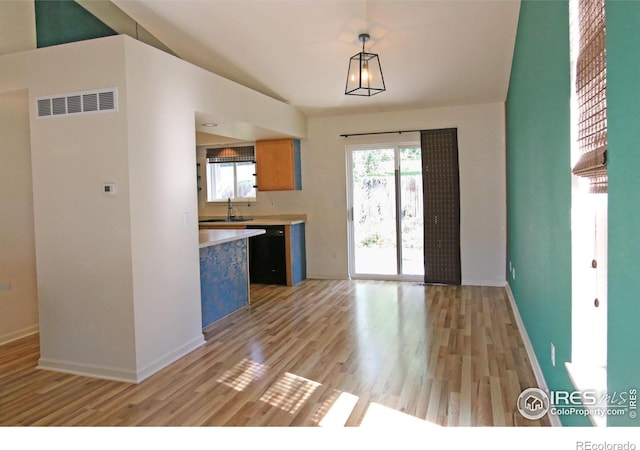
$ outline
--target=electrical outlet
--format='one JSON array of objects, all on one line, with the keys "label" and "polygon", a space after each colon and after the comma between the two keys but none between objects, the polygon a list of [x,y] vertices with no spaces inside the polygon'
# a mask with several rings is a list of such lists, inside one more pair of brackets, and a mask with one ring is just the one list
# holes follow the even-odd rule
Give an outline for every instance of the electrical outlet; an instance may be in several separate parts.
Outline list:
[{"label": "electrical outlet", "polygon": [[515,281],[516,277],[516,270],[514,266],[512,269],[512,279],[514,279]]},{"label": "electrical outlet", "polygon": [[556,364],[555,347],[552,341],[551,344],[551,360],[552,366],[556,367],[555,366]]},{"label": "electrical outlet", "polygon": [[8,284],[4,284],[0,285],[0,291],[6,291],[11,289],[11,284],[7,283]]},{"label": "electrical outlet", "polygon": [[512,271],[512,263],[513,262],[509,261],[509,271]]}]

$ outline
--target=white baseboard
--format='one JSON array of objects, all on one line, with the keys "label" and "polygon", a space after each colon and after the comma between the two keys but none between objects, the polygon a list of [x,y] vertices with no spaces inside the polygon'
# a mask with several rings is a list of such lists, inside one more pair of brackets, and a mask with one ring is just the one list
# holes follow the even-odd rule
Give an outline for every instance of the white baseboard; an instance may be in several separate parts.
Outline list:
[{"label": "white baseboard", "polygon": [[0,336],[0,346],[16,340],[38,333],[39,329],[39,325],[36,324],[32,326],[20,329]]},{"label": "white baseboard", "polygon": [[321,275],[307,273],[307,279],[328,280],[349,280],[349,279],[348,275],[341,274],[329,275],[325,274]]},{"label": "white baseboard", "polygon": [[503,287],[507,286],[506,280],[494,280],[496,279],[488,280],[461,279],[461,284],[467,286],[478,286],[499,287]]},{"label": "white baseboard", "polygon": [[201,333],[199,336],[175,350],[158,359],[144,368],[137,371],[136,382],[140,382],[167,366],[181,358],[197,348],[205,344],[204,336]]},{"label": "white baseboard", "polygon": [[[504,287],[508,284],[506,280],[499,280],[493,279],[489,280],[463,279],[461,281],[461,285],[470,286]],[[329,280],[350,280],[349,276],[346,276],[342,274],[328,275],[325,274],[321,275],[313,274],[308,274],[306,279]],[[369,280],[376,278],[384,279],[388,279],[390,277],[382,275],[378,277],[373,277],[361,278]],[[398,281],[408,281],[399,279]],[[422,277],[417,277],[418,280]]]},{"label": "white baseboard", "polygon": [[132,383],[136,383],[136,372],[133,370],[98,365],[79,363],[70,361],[66,361],[48,358],[40,358],[38,362],[37,368],[47,370],[77,375],[111,380]]},{"label": "white baseboard", "polygon": [[80,363],[46,358],[40,358],[37,368],[41,369],[97,378],[106,379],[130,383],[139,383],[145,379],[199,347],[205,343],[203,335],[201,335],[190,342],[171,352],[140,370],[134,370],[97,365]]},{"label": "white baseboard", "polygon": [[[525,347],[529,359],[531,363],[535,378],[539,388],[547,392],[548,392],[548,387],[536,355],[521,317],[512,291],[509,284],[506,282],[505,287],[509,301],[511,306],[518,330]],[[562,425],[559,416],[548,414],[552,426],[557,427],[561,427]]]}]

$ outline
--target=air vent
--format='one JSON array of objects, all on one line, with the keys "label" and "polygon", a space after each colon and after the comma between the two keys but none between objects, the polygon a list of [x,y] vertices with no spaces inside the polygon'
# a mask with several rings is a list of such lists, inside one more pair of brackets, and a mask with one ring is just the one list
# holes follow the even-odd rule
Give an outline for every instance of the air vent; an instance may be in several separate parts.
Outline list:
[{"label": "air vent", "polygon": [[39,117],[46,116],[50,116],[52,112],[51,111],[51,100],[49,99],[42,99],[38,100],[38,115]]},{"label": "air vent", "polygon": [[81,113],[82,111],[81,96],[79,95],[73,95],[75,96],[71,96],[67,97],[67,109],[69,114],[76,113]]},{"label": "air vent", "polygon": [[65,114],[67,113],[66,106],[66,98],[64,97],[57,97],[52,99],[52,107],[53,115],[60,115]]},{"label": "air vent", "polygon": [[88,113],[109,112],[113,112],[117,111],[117,88],[105,89],[64,94],[46,97],[41,97],[37,98],[37,105],[38,117],[46,117],[83,114]]},{"label": "air vent", "polygon": [[99,110],[98,109],[98,99],[97,94],[93,93],[95,94],[86,94],[82,96],[83,98],[83,103],[84,111],[90,112]]},{"label": "air vent", "polygon": [[98,94],[100,110],[111,110],[115,109],[115,104],[114,91],[108,92],[102,92]]}]

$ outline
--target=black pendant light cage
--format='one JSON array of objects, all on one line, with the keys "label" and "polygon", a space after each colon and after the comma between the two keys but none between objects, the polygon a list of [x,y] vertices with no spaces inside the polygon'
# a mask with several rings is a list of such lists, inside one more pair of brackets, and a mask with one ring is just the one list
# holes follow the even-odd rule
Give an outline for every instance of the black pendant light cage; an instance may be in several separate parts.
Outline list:
[{"label": "black pendant light cage", "polygon": [[378,54],[370,53],[365,51],[365,44],[370,38],[369,34],[364,33],[359,35],[359,39],[362,43],[362,52],[358,53],[350,58],[345,93],[346,95],[365,96],[371,96],[377,94],[386,90],[379,58]]}]

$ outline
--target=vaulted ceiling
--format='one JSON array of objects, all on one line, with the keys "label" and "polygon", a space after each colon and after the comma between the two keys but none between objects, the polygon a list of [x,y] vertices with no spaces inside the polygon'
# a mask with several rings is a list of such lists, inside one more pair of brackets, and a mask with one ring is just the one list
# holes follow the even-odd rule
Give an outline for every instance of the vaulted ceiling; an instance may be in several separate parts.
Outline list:
[{"label": "vaulted ceiling", "polygon": [[[183,59],[260,92],[295,106],[308,116],[371,112],[504,101],[507,93],[520,4],[519,0],[412,0],[361,1],[357,0],[200,0],[112,0],[116,5]],[[344,92],[349,58],[361,50],[358,34],[366,31],[372,36],[365,49],[380,55],[387,91],[371,97],[346,96]]]}]

